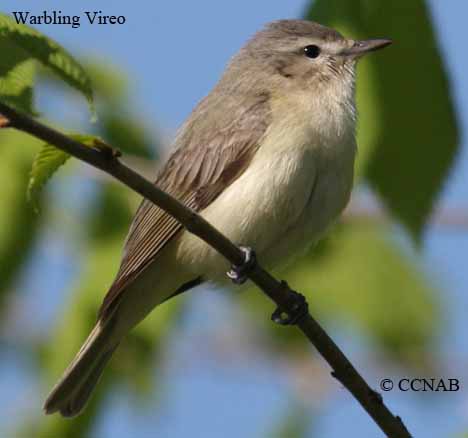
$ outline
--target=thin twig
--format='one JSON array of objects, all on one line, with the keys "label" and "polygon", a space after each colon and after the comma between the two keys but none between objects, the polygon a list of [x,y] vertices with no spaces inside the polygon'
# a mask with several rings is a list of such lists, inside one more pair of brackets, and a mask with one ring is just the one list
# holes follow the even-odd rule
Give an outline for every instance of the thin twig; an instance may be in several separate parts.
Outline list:
[{"label": "thin twig", "polygon": [[[244,252],[196,213],[179,202],[118,160],[118,154],[111,153],[105,148],[101,150],[88,147],[25,115],[0,102],[0,113],[10,121],[8,126],[30,134],[111,175],[130,188],[155,204],[177,219],[187,230],[200,238],[215,249],[234,265],[241,265],[244,261]],[[410,438],[411,436],[399,417],[393,415],[384,403],[381,396],[370,387],[316,320],[307,312],[297,321],[297,325],[333,369],[332,373],[352,394],[387,436],[393,438]],[[290,298],[293,293],[286,283],[278,281],[257,263],[246,275],[282,310],[289,315],[295,313]]]}]

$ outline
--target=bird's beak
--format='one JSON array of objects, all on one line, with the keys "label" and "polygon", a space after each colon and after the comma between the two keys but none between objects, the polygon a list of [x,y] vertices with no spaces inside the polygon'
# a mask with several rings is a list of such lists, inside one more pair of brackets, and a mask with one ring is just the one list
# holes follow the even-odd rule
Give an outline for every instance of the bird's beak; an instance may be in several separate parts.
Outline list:
[{"label": "bird's beak", "polygon": [[362,40],[354,41],[354,44],[350,47],[342,51],[341,55],[349,57],[357,58],[362,56],[370,52],[378,50],[392,44],[392,40],[388,39],[370,39],[368,40]]}]

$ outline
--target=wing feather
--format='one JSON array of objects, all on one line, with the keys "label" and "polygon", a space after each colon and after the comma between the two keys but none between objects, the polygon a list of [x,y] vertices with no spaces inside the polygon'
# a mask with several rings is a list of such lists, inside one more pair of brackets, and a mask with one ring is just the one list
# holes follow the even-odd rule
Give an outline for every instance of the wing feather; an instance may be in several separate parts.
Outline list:
[{"label": "wing feather", "polygon": [[[268,103],[268,94],[258,94],[255,98],[249,97],[240,106],[238,100],[227,97],[213,101],[209,96],[199,104],[198,111],[194,111],[183,127],[176,140],[175,148],[158,175],[155,184],[175,197],[180,201],[197,212],[201,211],[217,198],[219,194],[242,174],[257,151],[270,120],[270,109]],[[136,213],[126,240],[121,265],[115,280],[105,297],[99,313],[100,317],[106,315],[119,301],[127,285],[137,277],[158,255],[163,248],[179,234],[182,228],[178,221],[147,200],[143,200]],[[214,114],[216,122],[211,123],[206,114]],[[214,131],[213,126],[219,127]]]}]

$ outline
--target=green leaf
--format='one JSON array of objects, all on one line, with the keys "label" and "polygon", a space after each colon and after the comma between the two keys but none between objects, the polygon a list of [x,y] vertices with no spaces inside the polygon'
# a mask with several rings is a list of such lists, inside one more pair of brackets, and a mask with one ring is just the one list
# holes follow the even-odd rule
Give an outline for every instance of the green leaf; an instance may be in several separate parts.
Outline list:
[{"label": "green leaf", "polygon": [[329,317],[363,330],[367,337],[395,358],[408,363],[417,362],[430,348],[439,330],[440,308],[436,292],[415,260],[403,251],[391,238],[388,232],[382,226],[359,223],[344,227],[336,232],[317,255],[305,259],[303,263],[296,266],[288,276],[291,280],[291,284],[298,285],[305,291],[313,291],[311,298],[312,308]]},{"label": "green leaf", "polygon": [[157,139],[152,139],[144,125],[138,118],[129,114],[125,114],[125,107],[108,107],[102,108],[100,119],[101,121],[99,128],[103,135],[109,143],[116,146],[122,152],[145,158],[149,158],[155,160],[156,156],[156,151],[161,147]]},{"label": "green leaf", "polygon": [[[144,114],[135,113],[132,109],[133,105],[128,105],[132,98],[129,88],[129,81],[124,73],[119,68],[109,62],[98,61],[87,61],[84,65],[92,80],[96,102],[99,106],[99,123],[95,125],[94,132],[103,137],[123,153],[154,160],[157,158],[157,152],[161,147],[161,142],[154,134],[154,121],[151,125],[151,131],[145,119]],[[58,79],[47,71],[42,71],[40,76],[54,84]]]},{"label": "green leaf", "polygon": [[0,197],[5,207],[0,210],[0,318],[4,317],[2,312],[8,312],[9,307],[4,305],[8,299],[8,295],[17,292],[14,283],[22,272],[22,268],[28,259],[39,231],[41,218],[34,214],[24,196],[28,182],[28,174],[31,161],[39,141],[31,137],[26,137],[21,133],[10,130],[1,130],[0,135]]},{"label": "green leaf", "polygon": [[93,214],[86,227],[87,233],[94,245],[105,241],[119,239],[124,240],[123,236],[126,232],[131,221],[131,215],[128,210],[129,208],[129,201],[128,197],[137,197],[134,192],[124,190],[120,184],[114,183],[108,183],[103,186],[89,207]]},{"label": "green leaf", "polygon": [[4,102],[14,107],[19,110],[30,114],[34,114],[33,103],[34,62],[24,50],[15,46],[5,38],[0,35],[0,99]]},{"label": "green leaf", "polygon": [[0,14],[0,38],[8,40],[53,71],[67,83],[74,88],[83,93],[87,100],[91,111],[94,117],[95,111],[93,101],[93,91],[90,78],[80,64],[76,61],[72,55],[57,43],[34,29],[25,25],[18,24],[8,16],[4,14]]},{"label": "green leaf", "polygon": [[70,155],[49,144],[44,144],[35,158],[31,169],[30,178],[27,190],[27,200],[33,204],[36,210],[38,206],[38,197],[44,185],[57,170],[62,165],[70,158]]},{"label": "green leaf", "polygon": [[[436,292],[415,260],[394,242],[385,228],[367,223],[352,223],[338,229],[306,257],[298,261],[279,277],[287,279],[291,287],[307,296],[311,313],[327,327],[332,322],[348,331],[353,329],[365,336],[375,347],[403,364],[416,366],[421,364],[425,357],[431,350],[432,344],[440,330],[440,306]],[[267,320],[267,328],[271,333],[272,342],[283,348],[295,349],[306,341],[299,332],[275,327]],[[257,315],[266,311],[252,305],[252,299],[264,307],[266,299],[258,293],[248,294],[247,308]]]},{"label": "green leaf", "polygon": [[130,111],[129,79],[117,67],[109,63],[95,62],[86,63],[86,68],[92,79],[97,97],[100,104],[100,122],[97,127],[100,134],[111,144],[115,146],[124,153],[152,159],[156,159],[156,152],[161,145],[159,140],[150,134],[144,121],[144,116]]},{"label": "green leaf", "polygon": [[102,99],[106,105],[122,105],[126,102],[128,106],[129,95],[128,95],[130,80],[128,77],[119,66],[113,63],[111,59],[106,59],[101,56],[99,59],[91,59],[87,58],[83,60],[83,64],[92,81],[95,94]]},{"label": "green leaf", "polygon": [[409,230],[416,241],[420,240],[427,221],[458,151],[458,132],[453,103],[445,67],[434,32],[427,4],[421,0],[368,1],[358,0],[316,0],[306,13],[308,18],[336,28],[349,38],[365,38],[388,37],[394,39],[394,45],[379,53],[369,55],[361,63],[358,74],[357,98],[360,115],[358,142],[360,150],[358,169],[378,194],[392,214]]},{"label": "green leaf", "polygon": [[[70,158],[69,154],[49,144],[44,144],[36,156],[32,165],[27,192],[27,200],[32,203],[37,211],[39,196],[45,184],[58,169],[61,166]],[[69,137],[86,145],[92,147],[100,147],[103,145],[107,146],[101,139],[95,136],[80,134],[71,134]]]}]

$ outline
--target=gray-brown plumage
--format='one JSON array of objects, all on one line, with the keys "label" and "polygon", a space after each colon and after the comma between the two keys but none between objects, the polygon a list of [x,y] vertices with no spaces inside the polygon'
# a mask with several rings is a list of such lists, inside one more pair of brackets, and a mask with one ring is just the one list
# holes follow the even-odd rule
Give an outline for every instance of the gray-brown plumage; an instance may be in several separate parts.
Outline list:
[{"label": "gray-brown plumage", "polygon": [[[176,148],[158,175],[155,184],[197,212],[205,208],[245,170],[257,149],[269,123],[269,113],[268,94],[264,92],[254,96],[247,95],[242,105],[228,94],[216,97],[216,102],[209,96],[201,102],[184,126],[175,144]],[[124,291],[127,283],[135,278],[157,255],[162,248],[182,230],[181,225],[172,217],[149,201],[144,200],[137,211],[128,236],[120,269],[114,282],[105,298],[99,316],[105,316],[108,310]],[[214,130],[209,117],[216,111],[219,128]]]},{"label": "gray-brown plumage", "polygon": [[[355,149],[354,67],[356,59],[365,53],[388,44],[388,40],[355,41],[344,39],[338,32],[312,22],[297,20],[281,20],[268,25],[248,42],[231,61],[221,79],[208,96],[201,101],[181,128],[170,156],[158,174],[155,183],[203,216],[232,241],[254,247],[263,262],[270,266],[315,242],[346,205],[351,190]],[[143,201],[136,214],[127,237],[120,269],[102,305],[96,326],[45,402],[45,413],[59,412],[65,416],[74,416],[82,410],[104,367],[124,335],[155,307],[169,298],[206,280],[221,279],[227,263],[221,256],[199,239],[183,230],[176,220],[148,201]]]},{"label": "gray-brown plumage", "polygon": [[[174,146],[174,151],[158,175],[155,184],[197,212],[208,206],[220,192],[232,183],[248,165],[259,145],[262,137],[270,123],[270,90],[276,88],[275,71],[283,77],[291,78],[295,76],[294,65],[290,60],[298,55],[287,50],[278,57],[278,50],[284,44],[286,49],[305,35],[313,34],[326,41],[340,41],[344,38],[336,31],[312,22],[289,20],[283,20],[272,23],[254,37],[231,62],[230,67],[215,88],[194,110],[182,128]],[[176,220],[149,201],[144,200],[137,212],[128,236],[121,266],[116,278],[103,303],[99,314],[103,316],[115,301],[128,282],[133,280],[144,267],[153,260],[164,246],[181,231],[182,227]],[[252,71],[252,59],[258,59],[256,71]],[[305,73],[312,74],[309,68]]]}]

